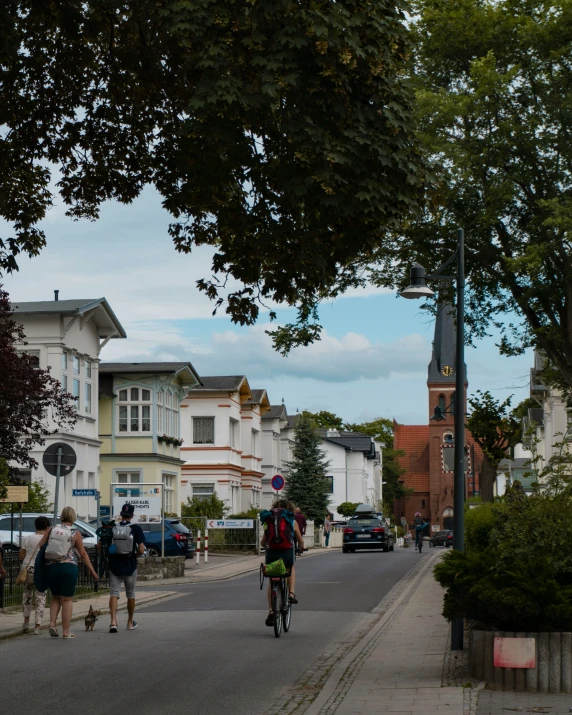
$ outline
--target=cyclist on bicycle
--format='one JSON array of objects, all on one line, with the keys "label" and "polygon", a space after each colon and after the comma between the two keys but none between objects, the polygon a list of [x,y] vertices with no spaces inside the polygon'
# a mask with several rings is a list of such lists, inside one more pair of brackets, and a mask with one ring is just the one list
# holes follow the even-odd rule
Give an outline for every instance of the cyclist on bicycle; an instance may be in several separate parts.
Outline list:
[{"label": "cyclist on bicycle", "polygon": [[[271,510],[261,511],[260,516],[264,531],[261,541],[261,546],[266,549],[265,556],[265,563],[269,564],[282,559],[286,567],[292,571],[288,580],[289,598],[291,603],[298,603],[295,593],[295,583],[296,579],[294,562],[295,558],[295,542],[301,552],[304,548],[304,541],[294,517],[292,504],[284,497],[274,503]],[[266,619],[266,625],[272,627],[274,623],[271,598],[271,583],[269,582],[268,594],[269,614]]]}]

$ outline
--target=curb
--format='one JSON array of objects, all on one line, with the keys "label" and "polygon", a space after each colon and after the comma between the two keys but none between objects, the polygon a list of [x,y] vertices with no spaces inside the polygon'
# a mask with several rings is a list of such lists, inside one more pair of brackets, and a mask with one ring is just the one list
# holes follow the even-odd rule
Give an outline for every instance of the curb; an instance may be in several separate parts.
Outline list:
[{"label": "curb", "polygon": [[[426,560],[426,561],[405,589],[384,613],[377,622],[366,635],[362,637],[334,668],[322,687],[318,695],[304,712],[304,715],[319,715],[322,710],[328,703],[344,679],[348,670],[355,662],[358,657],[366,648],[370,642],[374,640],[406,599],[410,597],[411,593],[417,588],[419,583],[426,574],[430,570],[440,554],[436,554]],[[383,600],[373,609],[372,613],[379,612],[383,607]]]},{"label": "curb", "polygon": [[[171,592],[165,591],[140,603],[140,608],[144,607],[148,604],[167,599],[180,596],[180,594],[176,592]],[[22,636],[30,635],[22,632],[21,627],[16,630],[6,633],[0,635],[0,641],[6,640]],[[83,615],[73,616],[71,620],[72,623],[84,620],[87,614],[81,614]],[[117,611],[127,611],[127,602],[118,605]],[[102,616],[110,613],[108,606],[107,608],[100,608]],[[49,625],[42,625],[40,629],[42,631],[48,630]]]}]

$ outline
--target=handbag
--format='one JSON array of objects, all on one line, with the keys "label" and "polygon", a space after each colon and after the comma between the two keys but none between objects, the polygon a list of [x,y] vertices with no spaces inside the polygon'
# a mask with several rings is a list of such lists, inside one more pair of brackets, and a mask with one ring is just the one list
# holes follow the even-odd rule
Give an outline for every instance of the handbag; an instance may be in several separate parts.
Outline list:
[{"label": "handbag", "polygon": [[37,591],[42,593],[46,591],[48,587],[47,569],[45,557],[45,554],[47,543],[40,548],[36,557],[34,571],[34,584]]},{"label": "handbag", "polygon": [[282,558],[278,560],[265,565],[264,572],[265,576],[270,577],[276,577],[286,575],[288,570]]},{"label": "handbag", "polygon": [[[28,566],[23,565],[15,581],[16,585],[24,585],[28,578]],[[34,562],[34,557],[38,549],[39,541],[35,548],[29,563]]]}]

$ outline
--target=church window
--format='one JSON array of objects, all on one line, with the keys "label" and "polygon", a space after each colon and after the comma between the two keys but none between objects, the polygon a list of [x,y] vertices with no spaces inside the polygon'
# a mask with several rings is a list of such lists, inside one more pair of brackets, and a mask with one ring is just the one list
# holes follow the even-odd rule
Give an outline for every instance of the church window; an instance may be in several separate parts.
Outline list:
[{"label": "church window", "polygon": [[454,442],[454,438],[452,433],[450,432],[445,432],[443,436],[443,442],[446,444],[450,444]]},{"label": "church window", "polygon": [[421,507],[424,508],[426,507],[426,502],[427,501],[423,500],[421,502]]},{"label": "church window", "polygon": [[455,413],[455,394],[454,391],[452,395],[450,411],[453,416]]},{"label": "church window", "polygon": [[444,413],[446,408],[445,399],[444,395],[440,395],[438,401],[438,406],[442,413]]}]

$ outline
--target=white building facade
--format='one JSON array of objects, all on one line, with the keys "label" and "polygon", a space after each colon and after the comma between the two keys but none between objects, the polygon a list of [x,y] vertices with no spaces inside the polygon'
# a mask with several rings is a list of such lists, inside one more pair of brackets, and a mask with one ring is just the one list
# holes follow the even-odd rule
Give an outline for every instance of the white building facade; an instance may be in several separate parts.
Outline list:
[{"label": "white building facade", "polygon": [[[330,510],[336,519],[342,518],[336,511],[337,506],[345,501],[377,505],[382,496],[381,463],[381,446],[370,437],[359,433],[319,430],[321,441],[321,448],[328,462],[328,479],[330,490]],[[288,416],[285,405],[270,406],[262,420],[263,428],[263,507],[268,509],[276,495],[269,482],[274,474],[280,474],[288,481],[288,463],[292,458],[292,454],[297,416]]]},{"label": "white building facade", "polygon": [[181,458],[185,460],[181,475],[181,495],[185,498],[207,498],[213,493],[226,502],[231,514],[239,513],[261,505],[262,481],[262,448],[261,417],[269,406],[265,390],[252,390],[245,376],[200,377],[202,384],[191,390],[181,404],[181,436],[185,443],[181,450]]},{"label": "white building facade", "polygon": [[98,423],[98,371],[100,351],[109,340],[127,336],[105,298],[27,302],[13,304],[13,319],[23,326],[27,344],[22,350],[36,357],[40,368],[49,369],[51,375],[62,384],[62,389],[76,397],[77,421],[73,429],[51,433],[43,447],[38,446],[30,453],[38,463],[38,468],[31,471],[22,469],[21,476],[28,481],[43,481],[53,500],[55,492],[55,478],[47,473],[42,464],[43,451],[52,443],[65,442],[73,448],[77,456],[77,467],[61,481],[58,507],[71,506],[84,518],[96,517],[96,502],[92,497],[72,497],[72,489],[99,489],[100,445]]}]

